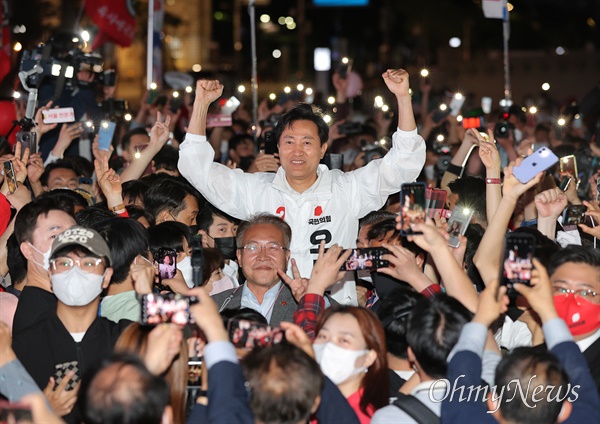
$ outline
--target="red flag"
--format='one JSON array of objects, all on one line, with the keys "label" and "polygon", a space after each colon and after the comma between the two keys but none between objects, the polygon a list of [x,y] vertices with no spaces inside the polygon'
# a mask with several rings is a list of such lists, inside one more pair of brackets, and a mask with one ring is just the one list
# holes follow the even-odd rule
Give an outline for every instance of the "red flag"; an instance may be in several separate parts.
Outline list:
[{"label": "red flag", "polygon": [[92,47],[93,51],[107,41],[112,41],[121,46],[126,47],[132,44],[135,32],[135,18],[133,6],[131,0],[88,0],[85,6],[86,12],[98,27],[99,31]]}]

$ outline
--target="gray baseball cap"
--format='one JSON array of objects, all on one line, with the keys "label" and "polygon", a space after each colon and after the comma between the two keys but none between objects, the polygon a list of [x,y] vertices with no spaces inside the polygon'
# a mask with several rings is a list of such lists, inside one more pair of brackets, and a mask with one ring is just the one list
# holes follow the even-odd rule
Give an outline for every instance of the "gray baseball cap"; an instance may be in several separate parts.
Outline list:
[{"label": "gray baseball cap", "polygon": [[73,245],[77,245],[85,248],[96,255],[102,257],[106,256],[112,264],[112,260],[110,250],[106,242],[98,232],[92,229],[79,226],[73,226],[57,236],[52,245],[50,257],[53,257],[55,252],[65,247]]}]

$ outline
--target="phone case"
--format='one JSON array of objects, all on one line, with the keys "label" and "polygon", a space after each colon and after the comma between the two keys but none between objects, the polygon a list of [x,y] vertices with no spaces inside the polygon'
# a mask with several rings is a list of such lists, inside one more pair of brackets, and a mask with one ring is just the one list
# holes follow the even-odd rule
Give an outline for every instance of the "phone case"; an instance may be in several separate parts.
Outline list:
[{"label": "phone case", "polygon": [[4,173],[8,186],[9,191],[11,194],[15,192],[17,188],[17,182],[12,161],[8,160],[4,162]]},{"label": "phone case", "polygon": [[99,137],[99,149],[102,150],[109,151],[112,141],[113,136],[117,125],[113,122],[109,122],[105,125],[104,123],[100,125],[100,128],[98,133]]},{"label": "phone case", "polygon": [[563,174],[569,173],[571,177],[577,178],[578,174],[577,161],[575,155],[569,155],[560,158],[560,173]]},{"label": "phone case", "polygon": [[519,233],[511,233],[506,235],[502,267],[500,274],[500,284],[508,287],[507,295],[515,297],[518,293],[513,287],[513,283],[530,284],[531,276],[531,272],[533,268],[532,260],[535,254],[535,240],[533,236],[529,234]]},{"label": "phone case", "polygon": [[410,229],[410,224],[425,222],[426,211],[425,204],[425,197],[426,187],[425,183],[416,182],[414,183],[406,183],[401,186],[400,198],[401,234],[405,236],[422,233],[414,232]]},{"label": "phone case", "polygon": [[285,339],[285,332],[280,328],[257,322],[241,319],[231,319],[228,323],[228,327],[229,339],[236,348],[251,349],[258,347],[266,347],[280,343]]},{"label": "phone case", "polygon": [[275,135],[274,131],[268,131],[264,133],[264,150],[265,154],[269,154],[272,155],[278,153],[277,139],[276,141],[275,136]]},{"label": "phone case", "polygon": [[554,165],[559,161],[558,157],[547,147],[543,147],[538,150],[523,160],[519,167],[513,167],[513,174],[521,183],[525,184],[535,177],[540,172],[544,171]]},{"label": "phone case", "polygon": [[76,373],[67,384],[66,387],[66,391],[73,390],[76,386],[80,379],[78,362],[76,361],[60,364],[55,365],[55,372],[53,376],[55,383],[54,389],[56,389],[68,372],[73,371]]},{"label": "phone case", "polygon": [[194,361],[190,360],[188,363],[188,371],[187,388],[200,388],[202,381],[202,361]]},{"label": "phone case", "polygon": [[468,227],[474,211],[470,210],[461,209],[456,211],[452,216],[448,222],[448,230],[449,238],[448,242],[451,247],[455,248],[459,247],[460,243],[458,235],[464,235]]},{"label": "phone case", "polygon": [[389,266],[389,261],[381,259],[381,256],[385,254],[389,254],[388,250],[379,246],[378,248],[355,248],[350,256],[339,270],[344,271],[373,270],[380,268],[385,268]]},{"label": "phone case", "polygon": [[585,219],[585,212],[587,211],[587,207],[584,205],[571,205],[564,209],[562,217],[562,226],[571,226],[578,225],[584,223]]}]

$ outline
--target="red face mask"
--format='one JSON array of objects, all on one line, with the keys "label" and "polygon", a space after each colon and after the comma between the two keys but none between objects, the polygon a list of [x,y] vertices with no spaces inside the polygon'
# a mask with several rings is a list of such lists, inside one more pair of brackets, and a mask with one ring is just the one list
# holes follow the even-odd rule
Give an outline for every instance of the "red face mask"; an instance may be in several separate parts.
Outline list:
[{"label": "red face mask", "polygon": [[565,295],[563,294],[554,296],[554,304],[558,314],[566,323],[572,335],[577,336],[592,332],[600,327],[600,305],[591,302],[579,296],[575,296],[572,292]]}]

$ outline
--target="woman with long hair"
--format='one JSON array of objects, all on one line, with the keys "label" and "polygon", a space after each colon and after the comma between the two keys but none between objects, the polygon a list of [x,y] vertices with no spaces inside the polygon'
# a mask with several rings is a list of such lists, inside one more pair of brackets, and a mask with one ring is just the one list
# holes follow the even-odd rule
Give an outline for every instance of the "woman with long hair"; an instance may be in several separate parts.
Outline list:
[{"label": "woman with long hair", "polygon": [[316,328],[316,336],[313,346],[316,358],[324,374],[335,383],[354,410],[362,424],[369,423],[375,410],[388,405],[388,393],[387,388],[389,384],[385,337],[383,327],[374,313],[364,308],[349,306],[327,308],[320,316]]},{"label": "woman with long hair", "polygon": [[[187,384],[188,374],[188,355],[186,341],[182,340],[178,354],[173,361],[164,376],[169,386],[170,396],[170,400],[169,404],[173,410],[173,423],[184,423],[186,419]],[[142,357],[145,355],[147,347],[147,339],[150,332],[154,327],[146,326],[142,326],[138,323],[131,323],[121,334],[115,345],[115,352],[132,353]]]}]

